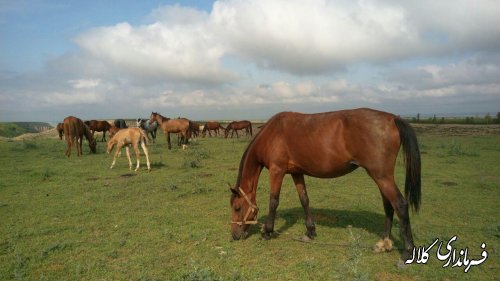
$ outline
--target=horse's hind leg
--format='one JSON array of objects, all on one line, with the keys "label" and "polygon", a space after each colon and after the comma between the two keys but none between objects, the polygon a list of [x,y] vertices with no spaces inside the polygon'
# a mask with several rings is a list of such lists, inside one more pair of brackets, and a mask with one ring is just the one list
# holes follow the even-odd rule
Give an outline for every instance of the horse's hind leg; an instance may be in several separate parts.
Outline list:
[{"label": "horse's hind leg", "polygon": [[68,157],[70,157],[71,153],[71,151],[73,143],[73,138],[68,134],[69,135],[65,135],[66,140],[67,144],[67,148],[65,152],[65,155]]},{"label": "horse's hind leg", "polygon": [[136,142],[137,143],[133,143],[133,147],[136,157],[137,164],[136,165],[136,169],[133,171],[137,171],[139,169],[140,165],[140,152],[138,147],[138,143]]},{"label": "horse's hind leg", "polygon": [[129,145],[124,146],[126,147],[126,153],[129,163],[129,170],[132,170],[132,163],[130,155],[130,152]]},{"label": "horse's hind leg", "polygon": [[390,239],[393,221],[394,209],[392,206],[391,202],[385,197],[383,193],[381,193],[381,194],[383,201],[384,209],[385,213],[384,232],[382,239],[376,243],[374,250],[377,252],[391,251],[393,246],[392,240]]},{"label": "horse's hind leg", "polygon": [[387,231],[391,231],[387,227],[388,227],[390,220],[387,215],[390,215],[390,208],[388,208],[388,203],[396,213],[399,219],[400,223],[400,229],[404,239],[404,249],[401,258],[403,261],[407,260],[410,256],[410,252],[413,250],[414,246],[409,216],[408,203],[395,184],[393,176],[388,176],[380,178],[374,177],[372,176],[377,184],[384,199],[388,201],[387,204],[384,202],[384,208],[386,209],[386,233],[383,235],[387,235]]},{"label": "horse's hind leg", "polygon": [[149,158],[148,154],[148,150],[146,144],[143,142],[141,142],[141,146],[143,150],[146,157],[148,171],[151,171]]},{"label": "horse's hind leg", "polygon": [[83,155],[82,149],[83,143],[83,135],[81,138],[77,138],[77,156],[79,156]]},{"label": "horse's hind leg", "polygon": [[306,233],[307,238],[311,239],[312,238],[316,235],[315,229],[315,225],[311,216],[309,206],[309,200],[305,184],[304,175],[302,174],[292,174],[292,177],[297,191],[300,199],[301,204],[304,210],[305,216],[305,220],[307,232]]}]

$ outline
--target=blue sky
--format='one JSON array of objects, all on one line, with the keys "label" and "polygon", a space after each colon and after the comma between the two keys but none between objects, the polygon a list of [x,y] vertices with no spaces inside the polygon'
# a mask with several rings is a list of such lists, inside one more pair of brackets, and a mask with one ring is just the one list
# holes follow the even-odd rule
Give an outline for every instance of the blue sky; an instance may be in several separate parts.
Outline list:
[{"label": "blue sky", "polygon": [[147,117],[152,110],[168,116],[183,116],[193,119],[220,119],[267,118],[280,111],[318,112],[358,107],[371,107],[403,115],[424,114],[439,114],[496,113],[500,108],[500,9],[499,1],[421,1],[410,3],[389,0],[369,1],[286,0],[166,1],[0,1],[0,121],[58,121],[69,115],[90,119]]}]

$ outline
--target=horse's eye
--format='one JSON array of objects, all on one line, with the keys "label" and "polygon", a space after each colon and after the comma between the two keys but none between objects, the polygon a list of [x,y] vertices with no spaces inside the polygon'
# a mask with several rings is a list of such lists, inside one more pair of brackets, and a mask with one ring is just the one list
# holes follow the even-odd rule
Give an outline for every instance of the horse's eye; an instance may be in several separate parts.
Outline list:
[{"label": "horse's eye", "polygon": [[242,207],[236,207],[235,210],[236,212],[240,212],[241,208]]}]

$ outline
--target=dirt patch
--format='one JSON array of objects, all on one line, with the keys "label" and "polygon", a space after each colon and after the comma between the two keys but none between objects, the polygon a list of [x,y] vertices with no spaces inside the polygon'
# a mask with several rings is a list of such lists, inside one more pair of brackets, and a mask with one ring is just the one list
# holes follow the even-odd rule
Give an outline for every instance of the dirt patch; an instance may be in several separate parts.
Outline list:
[{"label": "dirt patch", "polygon": [[214,176],[210,173],[200,173],[198,174],[197,175],[197,176],[203,178],[211,177]]},{"label": "dirt patch", "polygon": [[127,178],[135,176],[136,174],[131,173],[125,173],[127,174],[122,174],[121,173],[120,178]]},{"label": "dirt patch", "polygon": [[444,181],[446,182],[442,182],[441,184],[446,186],[448,187],[457,186],[458,184],[458,183],[450,181]]}]

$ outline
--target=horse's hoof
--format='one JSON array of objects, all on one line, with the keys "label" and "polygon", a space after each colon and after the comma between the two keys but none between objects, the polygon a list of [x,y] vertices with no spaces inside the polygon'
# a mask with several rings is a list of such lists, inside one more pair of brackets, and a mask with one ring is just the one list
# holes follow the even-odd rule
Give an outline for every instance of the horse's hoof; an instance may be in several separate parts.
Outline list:
[{"label": "horse's hoof", "polygon": [[377,242],[374,247],[374,250],[376,253],[387,252],[391,251],[393,247],[393,242],[389,238],[385,238],[385,239],[382,240],[382,239]]},{"label": "horse's hoof", "polygon": [[303,235],[300,239],[300,241],[305,242],[311,242],[313,239],[307,235]]},{"label": "horse's hoof", "polygon": [[268,233],[262,233],[261,236],[261,240],[269,240],[271,239],[271,235]]}]

